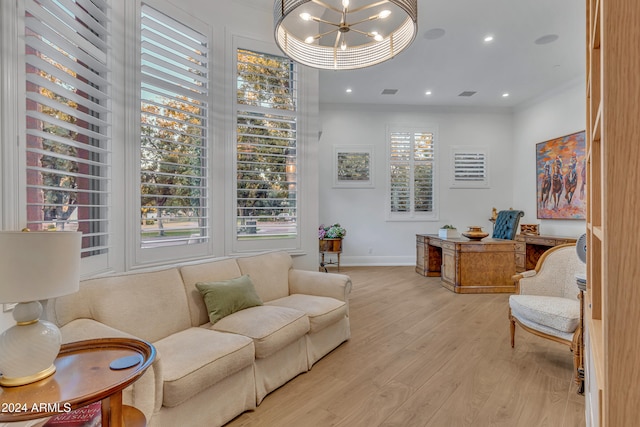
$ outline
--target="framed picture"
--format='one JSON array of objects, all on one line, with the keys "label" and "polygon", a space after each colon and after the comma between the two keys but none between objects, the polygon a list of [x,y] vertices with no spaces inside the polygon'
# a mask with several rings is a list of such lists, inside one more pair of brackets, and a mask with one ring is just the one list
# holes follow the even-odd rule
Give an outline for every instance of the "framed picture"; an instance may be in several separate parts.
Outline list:
[{"label": "framed picture", "polygon": [[585,132],[582,131],[536,144],[536,177],[537,219],[585,219],[586,205],[586,171]]},{"label": "framed picture", "polygon": [[336,188],[374,188],[373,171],[373,146],[334,146],[334,181],[333,186]]}]

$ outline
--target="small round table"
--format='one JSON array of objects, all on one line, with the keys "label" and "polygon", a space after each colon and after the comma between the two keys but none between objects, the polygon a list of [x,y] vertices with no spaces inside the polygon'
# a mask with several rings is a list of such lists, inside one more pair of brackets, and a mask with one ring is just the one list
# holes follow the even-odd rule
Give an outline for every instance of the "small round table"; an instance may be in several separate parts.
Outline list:
[{"label": "small round table", "polygon": [[[141,340],[126,338],[102,338],[75,342],[63,345],[55,362],[56,372],[52,375],[39,381],[21,386],[0,388],[0,422],[10,422],[43,418],[71,411],[101,400],[102,427],[146,426],[145,416],[136,408],[122,404],[122,390],[140,378],[155,358],[156,351],[152,344]],[[110,367],[111,363],[117,360],[122,360],[133,366],[116,369]]]}]

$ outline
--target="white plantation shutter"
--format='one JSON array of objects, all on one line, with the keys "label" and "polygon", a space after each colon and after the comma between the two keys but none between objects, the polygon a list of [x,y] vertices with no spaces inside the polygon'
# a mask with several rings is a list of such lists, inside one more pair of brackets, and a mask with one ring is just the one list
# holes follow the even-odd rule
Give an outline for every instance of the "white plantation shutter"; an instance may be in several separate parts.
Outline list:
[{"label": "white plantation shutter", "polygon": [[209,238],[207,191],[207,123],[208,105],[209,41],[207,36],[144,3],[141,8],[141,173],[141,248],[204,242]]},{"label": "white plantation shutter", "polygon": [[26,130],[27,223],[31,230],[77,230],[83,233],[81,256],[85,257],[107,253],[109,249],[108,226],[110,158],[110,92],[108,55],[109,45],[109,0],[25,0]]},{"label": "white plantation shutter", "polygon": [[412,167],[411,157],[412,145],[410,133],[395,132],[391,134],[391,139],[390,144],[391,148],[390,159],[390,204],[391,212],[411,212],[412,207],[411,198],[411,171]]},{"label": "white plantation shutter", "polygon": [[453,163],[452,168],[453,174],[451,188],[486,188],[489,186],[488,175],[488,158],[487,149],[483,148],[456,147],[452,147],[452,159]]},{"label": "white plantation shutter", "polygon": [[434,133],[429,131],[412,131],[394,130],[389,132],[389,192],[388,197],[389,219],[433,218],[436,214],[435,205],[434,165],[435,156]]},{"label": "white plantation shutter", "polygon": [[295,67],[290,59],[241,49],[237,51],[237,87],[236,110],[237,143],[236,148],[236,235],[242,239],[269,237],[293,237],[297,235],[297,99]]}]

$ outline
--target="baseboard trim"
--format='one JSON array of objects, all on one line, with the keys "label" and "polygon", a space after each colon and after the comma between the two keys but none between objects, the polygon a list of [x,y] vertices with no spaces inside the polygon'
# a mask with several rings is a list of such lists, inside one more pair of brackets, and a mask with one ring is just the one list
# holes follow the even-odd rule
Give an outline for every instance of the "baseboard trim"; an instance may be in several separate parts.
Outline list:
[{"label": "baseboard trim", "polygon": [[415,266],[416,262],[415,257],[407,256],[349,256],[341,255],[341,266],[347,267],[352,266]]}]

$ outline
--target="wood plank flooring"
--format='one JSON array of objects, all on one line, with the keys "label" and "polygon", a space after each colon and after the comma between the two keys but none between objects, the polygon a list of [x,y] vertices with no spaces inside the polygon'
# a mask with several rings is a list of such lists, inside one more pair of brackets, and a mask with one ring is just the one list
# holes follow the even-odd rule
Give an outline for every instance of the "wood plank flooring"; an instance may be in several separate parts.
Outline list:
[{"label": "wood plank flooring", "polygon": [[578,395],[572,376],[572,355],[568,348],[517,329],[515,350],[509,346],[508,294],[459,295],[442,288],[439,278],[428,278],[418,275],[412,267],[342,267],[341,272],[352,277],[353,287],[350,300],[351,339],[315,364],[311,371],[300,375],[266,397],[256,410],[242,414],[226,426],[366,427],[523,426],[577,427],[585,425],[583,396]]}]

